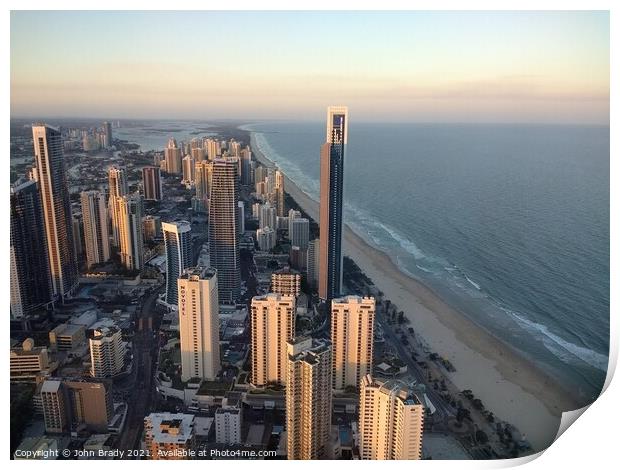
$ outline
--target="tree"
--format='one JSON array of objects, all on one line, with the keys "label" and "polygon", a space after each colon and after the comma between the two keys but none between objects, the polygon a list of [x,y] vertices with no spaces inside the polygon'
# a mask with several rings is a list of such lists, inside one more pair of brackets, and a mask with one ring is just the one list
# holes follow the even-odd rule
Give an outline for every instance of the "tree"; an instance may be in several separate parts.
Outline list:
[{"label": "tree", "polygon": [[478,443],[483,445],[487,443],[488,442],[488,438],[487,434],[483,431],[481,430],[477,430],[475,434],[476,439]]}]

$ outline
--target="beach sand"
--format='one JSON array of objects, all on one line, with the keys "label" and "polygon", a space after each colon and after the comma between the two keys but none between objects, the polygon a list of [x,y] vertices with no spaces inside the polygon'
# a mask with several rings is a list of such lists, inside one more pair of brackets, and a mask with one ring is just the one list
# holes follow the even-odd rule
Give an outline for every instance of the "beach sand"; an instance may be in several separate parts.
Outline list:
[{"label": "beach sand", "polygon": [[[572,410],[580,407],[576,401],[550,377],[529,361],[445,302],[425,285],[401,272],[386,254],[371,246],[345,225],[343,244],[344,254],[350,257],[384,294],[384,298],[390,300],[405,312],[417,334],[421,336],[432,350],[452,362],[457,371],[447,375],[460,390],[470,389],[483,404],[499,418],[516,426],[536,451],[543,450],[552,443],[558,430],[562,412]],[[285,176],[285,190],[309,216],[318,221],[318,203],[298,188],[295,183]],[[252,136],[252,149],[257,159],[267,165],[273,165],[258,149]]]}]

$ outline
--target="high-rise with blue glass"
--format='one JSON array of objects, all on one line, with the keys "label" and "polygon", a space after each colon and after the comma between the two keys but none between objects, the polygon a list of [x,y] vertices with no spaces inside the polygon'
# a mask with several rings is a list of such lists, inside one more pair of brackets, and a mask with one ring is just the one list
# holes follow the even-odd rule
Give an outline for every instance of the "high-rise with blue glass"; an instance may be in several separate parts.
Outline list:
[{"label": "high-rise with blue glass", "polygon": [[328,302],[341,293],[342,273],[342,220],[344,163],[348,129],[348,108],[343,106],[329,106],[327,112],[327,131],[326,142],[321,149],[320,172],[320,234],[319,249],[320,253],[319,264],[319,297]]},{"label": "high-rise with blue glass", "polygon": [[185,221],[179,221],[170,223],[162,223],[162,227],[166,256],[166,303],[170,305],[177,306],[178,300],[178,287],[177,282],[179,277],[184,273],[185,269],[190,268],[192,264],[191,226],[189,222]]}]

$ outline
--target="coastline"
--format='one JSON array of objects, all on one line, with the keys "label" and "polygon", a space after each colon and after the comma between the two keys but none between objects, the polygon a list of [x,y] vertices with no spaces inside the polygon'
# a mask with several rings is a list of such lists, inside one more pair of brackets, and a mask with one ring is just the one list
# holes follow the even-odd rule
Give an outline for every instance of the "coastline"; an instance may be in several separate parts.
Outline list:
[{"label": "coastline", "polygon": [[[562,412],[580,407],[576,400],[551,377],[506,344],[472,321],[465,315],[442,300],[436,293],[419,281],[408,276],[401,271],[387,254],[369,244],[345,224],[343,239],[344,253],[355,261],[359,267],[391,301],[400,306],[410,320],[412,326],[435,352],[450,360],[457,370],[446,375],[460,390],[469,389],[499,418],[515,425],[532,445],[535,451],[543,450],[554,441],[559,426]],[[318,221],[318,203],[312,199],[285,175],[286,191],[308,215]],[[275,165],[257,147],[253,131],[249,131],[251,146],[257,160],[266,165]]]}]

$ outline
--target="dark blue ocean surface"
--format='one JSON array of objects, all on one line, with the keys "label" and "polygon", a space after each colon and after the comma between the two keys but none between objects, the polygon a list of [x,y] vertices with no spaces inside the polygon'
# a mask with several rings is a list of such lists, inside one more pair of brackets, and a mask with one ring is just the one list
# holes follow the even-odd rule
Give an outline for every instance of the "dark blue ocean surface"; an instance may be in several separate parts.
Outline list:
[{"label": "dark blue ocean surface", "polygon": [[[351,122],[345,169],[345,222],[369,242],[388,253],[405,273],[419,279],[477,323],[533,359],[584,400],[597,397],[606,376],[609,339],[609,127],[528,125],[369,124]],[[307,193],[318,199],[319,151],[325,137],[324,123],[263,122],[250,125],[263,152]]]}]

